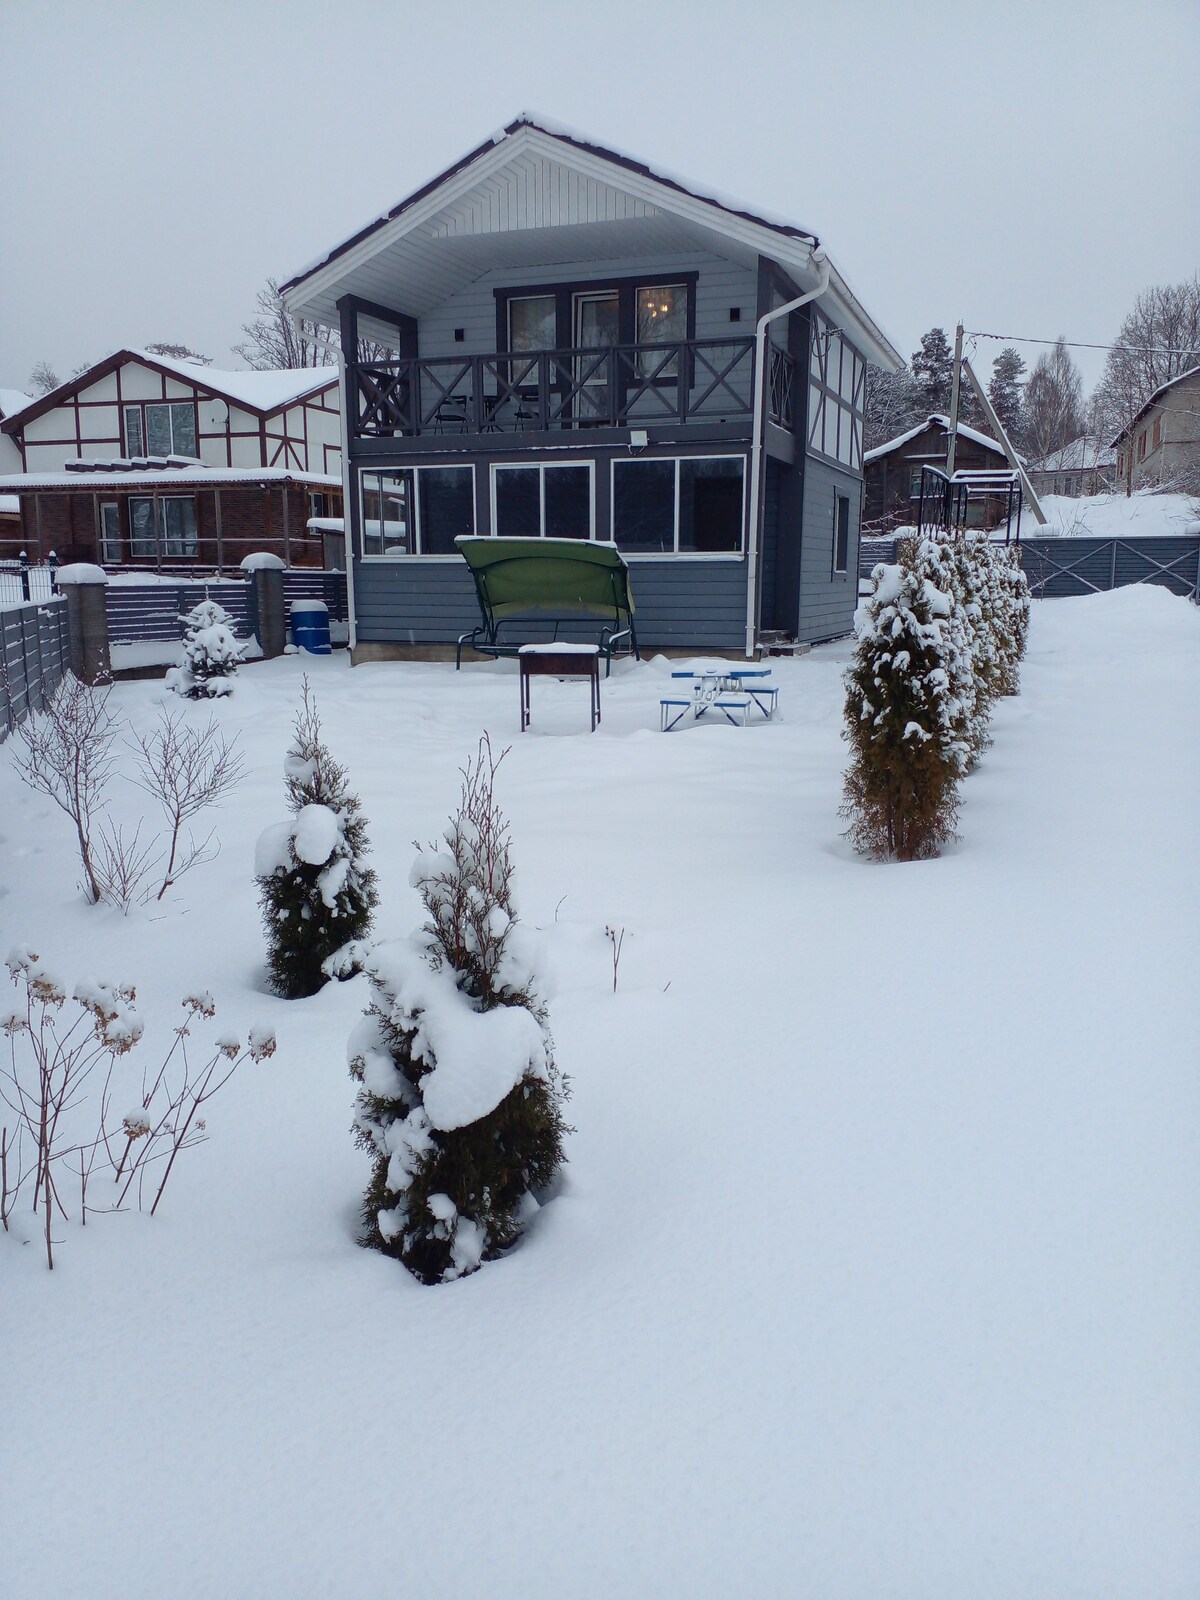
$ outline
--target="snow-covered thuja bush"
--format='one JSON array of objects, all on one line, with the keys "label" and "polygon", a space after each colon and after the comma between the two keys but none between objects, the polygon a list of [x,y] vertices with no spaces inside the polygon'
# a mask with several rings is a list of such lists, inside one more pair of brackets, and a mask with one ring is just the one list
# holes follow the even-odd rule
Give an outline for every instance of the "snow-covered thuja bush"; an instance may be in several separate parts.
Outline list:
[{"label": "snow-covered thuja bush", "polygon": [[977,653],[986,630],[981,617],[977,624],[968,605],[968,585],[964,568],[969,565],[959,540],[945,539],[903,540],[900,546],[899,559],[918,579],[925,578],[950,601],[950,609],[941,626],[959,760],[963,773],[975,767],[991,741],[989,732],[990,700],[986,692],[981,692],[976,673]]},{"label": "snow-covered thuja bush", "polygon": [[165,677],[167,687],[189,698],[219,697],[232,692],[232,680],[244,656],[245,646],[235,639],[230,615],[216,602],[206,599],[193,608],[182,620],[185,626],[182,664],[170,669]]},{"label": "snow-covered thuja bush", "polygon": [[1014,547],[1003,547],[979,540],[978,550],[987,596],[987,611],[997,656],[996,695],[1015,695],[1019,689],[1019,666],[1025,650],[1029,618],[1029,598],[1027,581],[1020,566],[1019,551]]},{"label": "snow-covered thuja bush", "polygon": [[937,856],[940,846],[954,838],[963,750],[959,729],[960,711],[950,686],[947,629],[953,601],[928,580],[902,565],[877,567],[873,574],[874,589],[856,611],[857,642],[853,663],[846,673],[845,735],[854,754],[845,778],[841,815],[851,822],[846,834],[858,851],[882,859],[911,860]]},{"label": "snow-covered thuja bush", "polygon": [[408,940],[380,942],[365,956],[373,987],[372,1005],[350,1041],[350,1070],[357,1083],[355,1137],[374,1165],[363,1205],[364,1243],[398,1258],[425,1284],[447,1281],[469,1273],[513,1244],[563,1160],[565,1083],[555,1067],[544,1007],[538,997],[528,941],[514,914],[508,828],[492,794],[497,764],[485,739],[464,772],[460,804],[445,833],[443,845],[419,853],[411,875],[428,911],[428,923]]},{"label": "snow-covered thuja bush", "polygon": [[[314,995],[327,979],[326,961],[344,946],[367,937],[378,898],[374,871],[364,863],[370,848],[358,797],[348,790],[345,769],[333,759],[322,739],[316,704],[305,679],[292,743],[285,761],[285,782],[291,819],[266,829],[256,845],[255,868],[268,946],[268,969],[273,990],[286,999]],[[342,975],[349,976],[354,966],[343,964]]]}]

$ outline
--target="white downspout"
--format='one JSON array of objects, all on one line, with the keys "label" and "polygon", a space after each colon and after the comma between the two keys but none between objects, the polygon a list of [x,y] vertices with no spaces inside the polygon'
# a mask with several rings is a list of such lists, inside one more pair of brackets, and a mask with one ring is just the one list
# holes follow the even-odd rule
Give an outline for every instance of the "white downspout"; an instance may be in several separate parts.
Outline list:
[{"label": "white downspout", "polygon": [[[754,404],[751,450],[750,517],[747,581],[746,632],[745,654],[748,660],[753,658],[756,628],[758,551],[761,537],[762,512],[761,501],[762,462],[766,421],[766,364],[767,334],[770,324],[819,297],[828,288],[830,265],[819,246],[810,259],[820,267],[820,281],[814,289],[766,313],[757,320],[755,337]],[[802,381],[807,384],[807,373],[803,373]]]},{"label": "white downspout", "polygon": [[349,454],[350,422],[348,408],[349,402],[344,354],[340,346],[314,332],[302,331],[297,317],[288,311],[289,317],[299,337],[332,353],[335,357],[338,369],[339,407],[342,435],[340,456],[343,494],[343,514],[346,560],[348,631],[348,640],[351,664],[357,643],[357,635],[354,578],[354,558],[353,523],[350,498],[351,488]]}]

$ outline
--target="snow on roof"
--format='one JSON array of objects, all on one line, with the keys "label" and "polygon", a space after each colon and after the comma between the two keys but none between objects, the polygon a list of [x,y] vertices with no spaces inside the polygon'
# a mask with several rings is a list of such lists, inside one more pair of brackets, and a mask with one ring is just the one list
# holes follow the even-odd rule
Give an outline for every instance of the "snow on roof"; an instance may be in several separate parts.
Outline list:
[{"label": "snow on roof", "polygon": [[132,346],[128,354],[173,372],[187,381],[218,391],[224,396],[263,412],[273,411],[314,391],[337,382],[337,365],[313,368],[269,370],[231,370],[219,369],[197,362],[161,356]]},{"label": "snow on roof", "polygon": [[1114,448],[1128,434],[1132,432],[1146,414],[1166,393],[1177,385],[1200,374],[1200,364],[1179,374],[1162,385],[1152,393],[1129,424],[1119,432],[1111,442]]},{"label": "snow on roof", "polygon": [[1115,450],[1098,436],[1084,435],[1074,440],[1040,460],[1029,465],[1029,472],[1051,473],[1086,470],[1113,466],[1115,462]]},{"label": "snow on roof", "polygon": [[8,417],[24,409],[33,403],[33,398],[19,390],[7,388],[0,388],[0,417]]},{"label": "snow on roof", "polygon": [[0,494],[0,514],[19,515],[20,511],[20,504],[19,497],[14,494]]},{"label": "snow on roof", "polygon": [[198,463],[193,467],[141,470],[132,467],[91,471],[71,470],[0,475],[0,494],[76,488],[92,493],[109,489],[128,489],[172,487],[211,487],[297,483],[341,487],[340,476],[273,467],[265,468],[210,468]]},{"label": "snow on roof", "polygon": [[[924,431],[932,424],[940,425],[948,434],[950,427],[950,420],[947,414],[931,414],[921,423],[904,433],[865,453],[863,459],[865,464],[898,449]],[[958,426],[958,434],[1003,455],[1003,448],[998,441],[960,422]]]}]

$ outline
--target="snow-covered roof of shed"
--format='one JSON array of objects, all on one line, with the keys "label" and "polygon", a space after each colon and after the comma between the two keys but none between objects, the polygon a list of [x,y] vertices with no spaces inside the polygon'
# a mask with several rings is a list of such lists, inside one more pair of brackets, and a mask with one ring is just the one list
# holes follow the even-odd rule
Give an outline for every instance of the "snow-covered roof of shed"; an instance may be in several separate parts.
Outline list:
[{"label": "snow-covered roof of shed", "polygon": [[3,493],[0,497],[0,515],[20,515],[20,503],[19,496],[15,494]]},{"label": "snow-covered roof of shed", "polygon": [[[590,226],[622,231],[626,255],[647,247],[641,228],[655,235],[656,251],[712,248],[714,235],[774,259],[806,287],[817,274],[812,255],[821,245],[816,234],[766,210],[675,175],[542,115],[526,111],[411,194],[291,276],[280,288],[290,308],[333,324],[335,300],[346,291],[408,315],[419,315],[489,267],[546,264],[572,258],[551,253],[522,260],[507,247],[519,240],[527,252],[564,232],[561,215],[518,228],[488,227],[484,257],[470,256],[465,232],[458,228],[450,209],[469,202],[473,192],[516,163],[541,157],[606,190],[619,191],[634,207],[622,221],[620,210],[572,227],[573,235]],[[859,302],[831,261],[827,305],[867,349],[868,358],[895,371],[902,363],[893,345]],[[372,262],[384,252],[402,251],[410,300],[402,305],[386,300],[386,283],[372,290],[351,278],[370,278]],[[668,221],[679,236],[667,238]]]},{"label": "snow-covered roof of shed", "polygon": [[1051,473],[1086,470],[1114,466],[1116,457],[1115,449],[1098,436],[1084,435],[1074,440],[1040,460],[1030,463],[1028,469],[1032,473]]},{"label": "snow-covered roof of shed", "polygon": [[[929,414],[924,421],[904,433],[865,453],[863,458],[864,464],[897,450],[926,430],[931,424],[938,425],[948,433],[951,424],[948,414]],[[1003,456],[1003,447],[993,438],[960,422],[958,426],[958,434],[994,451]]]},{"label": "snow-covered roof of shed", "polygon": [[0,388],[0,418],[5,418],[11,416],[33,404],[33,398],[19,390],[8,388]]},{"label": "snow-covered roof of shed", "polygon": [[45,395],[32,399],[26,396],[27,406],[12,414],[4,412],[3,427],[5,432],[16,432],[28,422],[63,403],[74,394],[131,361],[192,384],[207,393],[266,417],[338,382],[337,366],[259,371],[217,369],[199,362],[166,357],[135,347],[122,348]]}]

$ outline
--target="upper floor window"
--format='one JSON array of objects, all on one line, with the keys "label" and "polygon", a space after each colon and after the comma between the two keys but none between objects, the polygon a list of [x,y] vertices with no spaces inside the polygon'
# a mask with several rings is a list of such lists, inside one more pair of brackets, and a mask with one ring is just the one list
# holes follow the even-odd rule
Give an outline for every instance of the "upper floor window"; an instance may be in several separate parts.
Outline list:
[{"label": "upper floor window", "polygon": [[1161,443],[1162,434],[1161,427],[1161,417],[1156,417],[1154,421],[1152,441],[1152,448],[1157,449]]},{"label": "upper floor window", "polygon": [[557,313],[556,295],[552,294],[513,298],[508,301],[508,350],[519,353],[555,349],[557,345],[556,327]]},{"label": "upper floor window", "polygon": [[1137,456],[1139,462],[1144,460],[1146,453],[1147,435],[1144,430],[1139,437]]},{"label": "upper floor window", "polygon": [[124,406],[125,438],[125,453],[127,457],[150,455],[166,456],[172,454],[198,458],[196,411],[194,402],[175,402],[132,404]]},{"label": "upper floor window", "polygon": [[[688,297],[686,284],[666,284],[668,285],[637,287],[635,303],[635,338],[638,345],[676,343],[686,340],[688,321],[687,315]],[[638,375],[677,376],[678,370],[677,356],[664,364],[652,355],[640,353],[638,359]]]},{"label": "upper floor window", "polygon": [[861,471],[863,406],[865,379],[865,361],[849,344],[839,329],[817,314],[813,314],[810,341],[808,448],[828,456],[854,471]]}]

